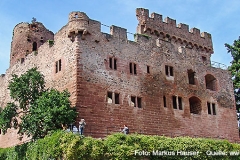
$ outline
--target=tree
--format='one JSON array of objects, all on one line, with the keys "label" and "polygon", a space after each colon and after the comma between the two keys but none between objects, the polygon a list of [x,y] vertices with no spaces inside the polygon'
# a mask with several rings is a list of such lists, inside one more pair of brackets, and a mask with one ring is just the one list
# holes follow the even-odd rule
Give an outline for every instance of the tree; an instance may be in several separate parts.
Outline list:
[{"label": "tree", "polygon": [[36,139],[45,137],[49,132],[59,129],[61,129],[63,125],[69,124],[75,121],[77,114],[76,110],[72,107],[69,99],[70,95],[68,91],[61,92],[54,89],[44,89],[45,87],[44,77],[41,73],[37,71],[37,68],[32,68],[25,73],[18,77],[17,75],[13,75],[13,77],[9,84],[10,95],[14,102],[8,103],[6,107],[0,112],[0,127],[5,134],[8,128],[12,128],[19,129],[18,134],[22,135],[24,134],[33,138],[31,139]]},{"label": "tree", "polygon": [[240,111],[240,79],[240,36],[236,41],[235,39],[233,45],[225,44],[225,45],[227,48],[229,54],[230,52],[233,59],[231,62],[231,66],[229,68],[230,73],[231,71],[234,88],[234,91],[236,103],[236,108],[239,113]]}]

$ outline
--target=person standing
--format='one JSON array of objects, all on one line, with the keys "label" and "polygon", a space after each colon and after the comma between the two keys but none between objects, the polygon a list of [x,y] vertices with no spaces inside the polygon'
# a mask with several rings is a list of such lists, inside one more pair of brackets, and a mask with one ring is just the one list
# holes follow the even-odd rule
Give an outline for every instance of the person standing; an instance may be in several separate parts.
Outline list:
[{"label": "person standing", "polygon": [[126,124],[125,126],[124,124],[124,127],[122,131],[124,134],[129,134],[129,129]]},{"label": "person standing", "polygon": [[80,135],[83,135],[83,133],[86,123],[84,119],[81,119],[80,123],[79,121],[79,129]]}]

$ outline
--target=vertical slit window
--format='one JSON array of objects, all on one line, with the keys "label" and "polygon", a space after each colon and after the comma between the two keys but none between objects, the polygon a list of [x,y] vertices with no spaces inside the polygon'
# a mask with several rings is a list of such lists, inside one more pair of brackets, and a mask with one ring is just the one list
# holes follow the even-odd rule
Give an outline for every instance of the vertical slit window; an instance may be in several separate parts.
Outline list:
[{"label": "vertical slit window", "polygon": [[182,110],[182,98],[180,97],[178,97],[178,102],[179,110]]},{"label": "vertical slit window", "polygon": [[131,106],[136,107],[136,97],[131,96]]},{"label": "vertical slit window", "polygon": [[178,98],[176,96],[172,96],[173,106],[174,109],[177,109],[177,102],[176,98]]},{"label": "vertical slit window", "polygon": [[134,74],[137,74],[136,65],[135,63],[134,66]]},{"label": "vertical slit window", "polygon": [[55,62],[55,67],[56,73],[60,72],[61,70],[61,65],[62,67],[61,60],[61,59]]},{"label": "vertical slit window", "polygon": [[211,106],[209,102],[207,103],[208,109],[208,114],[211,114]]},{"label": "vertical slit window", "polygon": [[213,115],[216,115],[216,110],[215,105],[216,104],[212,103],[212,111]]},{"label": "vertical slit window", "polygon": [[37,43],[35,42],[33,42],[32,47],[32,51],[37,51]]},{"label": "vertical slit window", "polygon": [[168,72],[168,66],[165,66],[165,74],[168,75],[169,75]]},{"label": "vertical slit window", "polygon": [[117,59],[114,58],[114,69],[117,70]]},{"label": "vertical slit window", "polygon": [[109,58],[109,66],[112,70],[112,58]]},{"label": "vertical slit window", "polygon": [[119,104],[119,93],[115,93],[115,104]]},{"label": "vertical slit window", "polygon": [[142,108],[141,103],[141,98],[139,97],[137,97],[138,108]]},{"label": "vertical slit window", "polygon": [[132,71],[132,63],[129,63],[129,64],[130,73],[134,73]]},{"label": "vertical slit window", "polygon": [[173,76],[173,67],[170,67],[170,76]]},{"label": "vertical slit window", "polygon": [[147,66],[147,73],[150,73],[150,66]]},{"label": "vertical slit window", "polygon": [[166,101],[166,97],[164,95],[163,97],[164,107],[167,107]]}]

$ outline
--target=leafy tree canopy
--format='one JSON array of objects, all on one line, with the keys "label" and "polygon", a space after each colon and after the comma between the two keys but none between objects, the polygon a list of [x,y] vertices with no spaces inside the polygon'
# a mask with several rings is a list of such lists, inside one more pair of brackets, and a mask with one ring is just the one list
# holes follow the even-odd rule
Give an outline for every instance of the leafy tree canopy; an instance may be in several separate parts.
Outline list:
[{"label": "leafy tree canopy", "polygon": [[44,77],[41,73],[37,71],[37,68],[32,68],[25,73],[18,77],[17,75],[13,75],[13,77],[9,84],[10,95],[14,102],[8,103],[4,109],[0,111],[0,127],[5,134],[8,128],[12,128],[19,129],[18,134],[22,135],[25,134],[32,137],[32,139],[36,139],[45,137],[49,132],[59,129],[61,129],[63,125],[69,124],[75,121],[77,114],[75,108],[71,107],[71,104],[69,100],[70,95],[68,91],[61,92],[54,89],[44,89],[45,87]]},{"label": "leafy tree canopy", "polygon": [[240,36],[238,39],[234,41],[233,45],[225,44],[225,45],[227,48],[229,54],[230,52],[233,59],[231,63],[231,66],[229,67],[229,71],[231,71],[233,81],[235,96],[236,103],[236,107],[239,113],[240,111],[240,79]]}]

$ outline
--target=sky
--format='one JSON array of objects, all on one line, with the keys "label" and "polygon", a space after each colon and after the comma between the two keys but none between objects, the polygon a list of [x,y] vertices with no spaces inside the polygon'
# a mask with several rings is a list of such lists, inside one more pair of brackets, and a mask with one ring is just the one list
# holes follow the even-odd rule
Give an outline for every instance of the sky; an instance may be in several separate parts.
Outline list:
[{"label": "sky", "polygon": [[[13,29],[19,22],[30,22],[34,16],[39,22],[43,23],[45,27],[55,33],[68,23],[68,14],[73,11],[78,11],[85,12],[89,18],[99,21],[103,24],[109,26],[113,25],[125,28],[131,33],[135,33],[138,22],[136,16],[136,8],[148,8],[150,13],[154,12],[163,15],[163,18],[168,17],[175,19],[177,24],[181,23],[188,24],[190,28],[196,28],[200,29],[200,32],[207,32],[211,34],[213,43],[214,53],[211,58],[212,61],[218,62],[229,66],[232,59],[231,55],[227,51],[224,45],[225,43],[232,44],[240,35],[240,0],[156,0],[43,0],[39,1],[19,0],[0,0],[0,74],[4,74],[9,67],[11,45]],[[102,32],[109,33],[110,28],[102,26]],[[128,39],[132,40],[134,38],[130,33]]]}]

